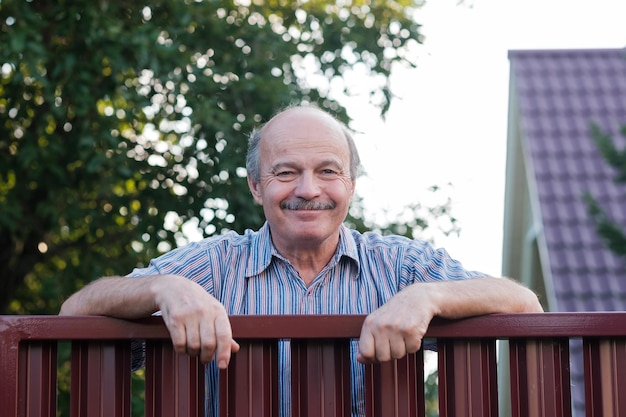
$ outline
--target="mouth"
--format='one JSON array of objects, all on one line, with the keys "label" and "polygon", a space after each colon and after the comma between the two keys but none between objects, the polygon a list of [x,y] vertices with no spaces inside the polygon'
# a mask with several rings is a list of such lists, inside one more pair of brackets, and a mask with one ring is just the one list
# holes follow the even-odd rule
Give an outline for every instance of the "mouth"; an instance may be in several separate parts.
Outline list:
[{"label": "mouth", "polygon": [[286,200],[281,202],[280,208],[286,210],[307,210],[311,211],[318,210],[327,210],[334,209],[337,205],[333,202],[326,202],[310,200],[305,200],[299,199],[297,200]]}]

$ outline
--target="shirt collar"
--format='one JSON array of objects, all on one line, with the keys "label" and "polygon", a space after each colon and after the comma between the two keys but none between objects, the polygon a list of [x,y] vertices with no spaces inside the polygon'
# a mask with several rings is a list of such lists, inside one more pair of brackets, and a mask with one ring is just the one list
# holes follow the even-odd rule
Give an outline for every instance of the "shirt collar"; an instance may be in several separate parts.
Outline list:
[{"label": "shirt collar", "polygon": [[[252,234],[250,257],[247,270],[246,277],[251,277],[259,274],[268,268],[274,257],[283,258],[278,252],[271,239],[269,224],[266,222],[257,232]],[[340,227],[339,243],[336,251],[333,257],[329,263],[331,267],[336,265],[340,260],[344,256],[354,261],[358,269],[360,269],[357,246],[353,236],[350,230],[343,224]],[[361,276],[357,272],[356,277]]]}]

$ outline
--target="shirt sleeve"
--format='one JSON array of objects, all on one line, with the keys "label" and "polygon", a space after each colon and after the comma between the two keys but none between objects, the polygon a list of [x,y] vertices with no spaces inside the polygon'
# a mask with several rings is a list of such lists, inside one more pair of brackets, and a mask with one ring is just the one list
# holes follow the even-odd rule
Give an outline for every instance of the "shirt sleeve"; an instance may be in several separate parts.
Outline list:
[{"label": "shirt sleeve", "polygon": [[201,242],[193,242],[185,246],[175,249],[160,256],[150,261],[149,266],[142,268],[136,268],[127,276],[132,278],[152,275],[167,274],[177,275],[185,277],[196,282],[205,288],[208,292],[212,293],[213,289],[212,272],[212,266],[208,256],[206,246]]}]

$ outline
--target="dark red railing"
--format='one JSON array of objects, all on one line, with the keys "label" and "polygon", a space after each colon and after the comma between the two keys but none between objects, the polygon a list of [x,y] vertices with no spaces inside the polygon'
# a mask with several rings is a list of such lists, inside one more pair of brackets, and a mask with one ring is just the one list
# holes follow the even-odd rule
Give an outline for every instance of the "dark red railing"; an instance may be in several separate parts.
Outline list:
[{"label": "dark red railing", "polygon": [[[498,396],[507,391],[514,417],[571,416],[570,361],[570,339],[581,339],[583,347],[584,381],[587,416],[617,416],[626,413],[626,313],[547,313],[539,314],[495,315],[452,321],[434,320],[426,336],[437,340],[439,416],[498,416]],[[131,356],[129,339],[146,339],[145,396],[145,416],[205,416],[203,368],[196,359],[174,353],[166,330],[160,318],[131,321],[100,317],[0,316],[0,416],[54,417],[57,412],[57,350],[59,341],[71,341],[70,416],[129,417],[131,407]],[[220,416],[278,416],[277,340],[291,338],[292,366],[292,416],[348,416],[350,408],[350,378],[349,339],[359,337],[363,316],[231,316],[234,338],[242,345],[227,370],[220,374]],[[366,368],[366,407],[368,416],[424,416],[424,364],[422,352],[403,359]],[[497,340],[509,340],[509,383],[498,388],[496,350]]]}]

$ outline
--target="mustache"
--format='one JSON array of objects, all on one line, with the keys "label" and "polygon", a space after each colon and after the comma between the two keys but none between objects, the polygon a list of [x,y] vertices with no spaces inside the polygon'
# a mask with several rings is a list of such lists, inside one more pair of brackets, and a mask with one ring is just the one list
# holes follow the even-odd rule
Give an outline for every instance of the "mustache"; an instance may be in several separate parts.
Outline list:
[{"label": "mustache", "polygon": [[333,209],[337,206],[333,201],[327,202],[313,200],[297,199],[295,200],[285,200],[280,203],[280,208],[290,210],[322,210]]}]

